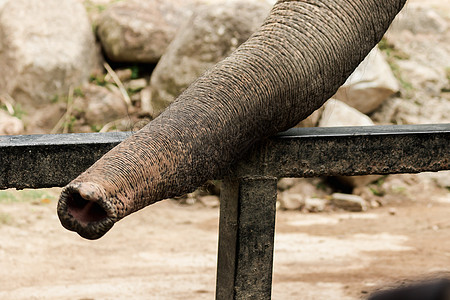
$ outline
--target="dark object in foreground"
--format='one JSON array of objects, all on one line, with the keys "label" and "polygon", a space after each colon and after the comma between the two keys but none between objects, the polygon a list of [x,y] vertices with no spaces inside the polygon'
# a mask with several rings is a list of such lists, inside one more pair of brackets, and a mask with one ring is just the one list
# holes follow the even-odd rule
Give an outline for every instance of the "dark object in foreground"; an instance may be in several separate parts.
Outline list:
[{"label": "dark object in foreground", "polygon": [[414,284],[400,287],[398,288],[377,292],[368,298],[368,300],[450,300],[450,279],[438,279]]}]

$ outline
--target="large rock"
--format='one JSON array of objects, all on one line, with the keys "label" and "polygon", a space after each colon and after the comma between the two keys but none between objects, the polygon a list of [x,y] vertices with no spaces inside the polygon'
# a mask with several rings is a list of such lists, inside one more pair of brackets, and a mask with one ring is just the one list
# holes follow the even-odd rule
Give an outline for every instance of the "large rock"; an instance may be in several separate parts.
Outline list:
[{"label": "large rock", "polygon": [[339,193],[334,193],[330,196],[332,197],[332,202],[336,207],[341,208],[348,211],[357,212],[366,211],[367,209],[367,204],[365,200],[361,197],[356,195]]},{"label": "large rock", "polygon": [[152,75],[150,85],[152,92],[152,104],[154,117],[162,111],[192,82],[206,70],[227,56],[249,37],[262,23],[269,12],[271,7],[266,1],[236,1],[210,4],[198,8],[188,22],[184,24],[157,65]]},{"label": "large rock", "polygon": [[86,124],[97,126],[100,126],[115,120],[127,117],[127,105],[121,96],[120,92],[112,91],[105,87],[90,84],[83,88],[83,97],[77,97],[74,102],[74,109],[78,118],[83,118]]},{"label": "large rock", "polygon": [[356,109],[352,107],[341,101],[334,99],[330,99],[325,103],[324,108],[319,121],[319,127],[327,127],[350,126],[370,126],[375,125],[370,118]]},{"label": "large rock", "polygon": [[399,66],[402,79],[407,82],[414,88],[420,89],[425,88],[425,90],[435,96],[439,93],[441,88],[449,88],[450,84],[446,75],[450,66],[450,24],[448,20],[440,16],[439,12],[426,5],[411,3],[398,15],[385,35],[387,42],[392,46],[394,51],[401,52],[405,54],[409,61],[397,61]]},{"label": "large rock", "polygon": [[439,15],[440,14],[428,5],[418,4],[409,4],[406,9],[402,10],[399,14],[395,19],[390,28],[390,33],[395,32],[399,33],[407,30],[414,34],[424,34],[435,33],[439,34],[443,33],[448,29],[448,25],[445,19]]},{"label": "large rock", "polygon": [[304,206],[304,209],[309,212],[315,213],[316,212],[323,212],[326,208],[327,203],[328,205],[328,201],[324,199],[318,198],[306,198]]},{"label": "large rock", "polygon": [[320,119],[324,109],[324,106],[322,106],[316,110],[310,115],[295,126],[296,127],[314,127],[318,126]]},{"label": "large rock", "polygon": [[450,97],[446,99],[442,97],[430,97],[423,93],[417,93],[412,99],[392,98],[385,102],[380,109],[375,112],[372,117],[377,123],[386,124],[419,124],[442,123],[448,123],[450,114]]},{"label": "large rock", "polygon": [[383,103],[387,98],[395,93],[399,91],[399,85],[383,55],[376,46],[339,89],[333,98],[340,100],[355,108],[363,113],[369,113],[373,111]]},{"label": "large rock", "polygon": [[442,90],[449,84],[446,75],[446,71],[442,68],[434,68],[423,64],[423,63],[413,60],[398,60],[397,63],[403,81],[408,84],[410,89],[414,89],[419,90],[433,96],[439,96]]},{"label": "large rock", "polygon": [[447,171],[431,172],[425,172],[418,174],[419,178],[423,178],[431,180],[435,182],[438,186],[443,188],[450,189],[450,171],[446,170]]},{"label": "large rock", "polygon": [[42,107],[49,103],[55,95],[67,93],[70,86],[78,86],[89,78],[91,71],[96,64],[96,50],[94,36],[84,8],[79,2],[72,0],[48,0],[44,1],[24,0],[3,0],[0,5],[0,90],[7,93],[24,107]]},{"label": "large rock", "polygon": [[283,193],[278,193],[277,198],[278,204],[279,202],[279,207],[284,210],[297,210],[302,208],[305,204],[305,200],[303,195],[299,194],[295,194],[286,192],[281,192]]},{"label": "large rock", "polygon": [[167,47],[174,37],[180,25],[190,16],[193,5],[193,1],[170,0],[163,0],[143,1],[134,0],[118,2],[108,7],[98,19],[97,33],[104,49],[108,57],[112,60],[122,62],[133,62],[156,63],[165,51]]}]

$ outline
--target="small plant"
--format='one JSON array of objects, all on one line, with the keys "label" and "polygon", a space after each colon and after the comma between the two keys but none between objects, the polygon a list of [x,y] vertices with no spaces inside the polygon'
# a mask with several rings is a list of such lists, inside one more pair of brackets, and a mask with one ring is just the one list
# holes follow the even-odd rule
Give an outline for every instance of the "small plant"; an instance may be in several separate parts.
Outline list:
[{"label": "small plant", "polygon": [[9,114],[19,119],[22,119],[25,114],[26,116],[26,112],[23,110],[22,109],[20,104],[11,105],[9,108],[4,104],[2,104],[1,106],[0,104],[0,109],[3,110],[7,111]]},{"label": "small plant", "polygon": [[131,88],[129,86],[126,90],[128,94],[129,95],[131,96],[136,94],[140,92],[143,88],[142,87],[136,88]]},{"label": "small plant", "polygon": [[131,77],[131,79],[135,79],[139,78],[140,70],[138,66],[136,65],[134,65],[130,68],[132,72],[131,75],[130,79]]},{"label": "small plant", "polygon": [[90,125],[91,131],[94,132],[101,132],[99,131],[103,128],[102,127],[101,125]]},{"label": "small plant", "polygon": [[85,96],[83,91],[81,87],[78,87],[74,89],[73,93],[75,97],[83,97]]},{"label": "small plant", "polygon": [[55,95],[50,99],[52,100],[50,100],[52,104],[58,103],[59,101],[59,95]]},{"label": "small plant", "polygon": [[26,116],[26,113],[22,108],[20,104],[15,104],[14,107],[14,112],[13,116],[19,119],[22,119],[25,114]]},{"label": "small plant", "polygon": [[101,4],[99,3],[95,3],[94,1],[90,0],[86,0],[82,2],[86,10],[89,14],[92,13],[100,13],[107,9],[110,5],[119,2],[123,0],[115,0],[111,1],[108,3]]},{"label": "small plant", "polygon": [[371,186],[370,185],[369,189],[372,193],[373,195],[378,196],[380,197],[384,195],[384,193],[379,187]]},{"label": "small plant", "polygon": [[380,197],[385,195],[385,192],[383,188],[383,184],[384,184],[387,177],[387,175],[385,175],[375,181],[369,186],[369,190],[371,191],[373,195],[377,196],[381,196]]},{"label": "small plant", "polygon": [[386,60],[390,67],[395,77],[396,77],[402,88],[405,98],[412,98],[414,89],[412,84],[403,77],[401,73],[399,65],[397,64],[397,60],[405,60],[411,58],[408,54],[398,49],[392,44],[388,42],[386,38],[383,38],[378,45],[379,49],[386,54]]},{"label": "small plant", "polygon": [[68,119],[63,124],[63,132],[73,132],[74,126],[77,120],[76,116],[70,115]]},{"label": "small plant", "polygon": [[406,187],[402,186],[395,186],[397,187],[393,187],[392,190],[394,193],[399,194],[405,194],[406,192]]},{"label": "small plant", "polygon": [[379,43],[378,45],[379,49],[385,53],[388,58],[394,58],[400,60],[405,60],[410,58],[409,54],[406,53],[398,49],[392,44],[388,42],[386,38],[383,38]]},{"label": "small plant", "polygon": [[89,79],[89,82],[99,86],[106,86],[107,82],[108,83],[105,79],[105,75],[96,75],[92,74]]},{"label": "small plant", "polygon": [[74,126],[77,120],[76,116],[73,114],[74,108],[74,99],[75,89],[71,87],[70,88],[67,96],[65,96],[61,97],[61,101],[63,98],[65,103],[66,101],[66,111],[64,114],[51,131],[52,134],[58,133],[62,128],[62,133],[64,133],[73,132]]},{"label": "small plant", "polygon": [[385,175],[375,181],[375,184],[379,187],[381,187],[384,183],[387,177],[387,175]]}]

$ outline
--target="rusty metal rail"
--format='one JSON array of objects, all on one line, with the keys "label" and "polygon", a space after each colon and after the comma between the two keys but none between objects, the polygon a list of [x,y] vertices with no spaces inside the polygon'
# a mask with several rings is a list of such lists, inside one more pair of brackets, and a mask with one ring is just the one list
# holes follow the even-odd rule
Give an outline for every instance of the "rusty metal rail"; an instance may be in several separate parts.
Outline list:
[{"label": "rusty metal rail", "polygon": [[[216,299],[270,299],[272,280],[273,248],[275,224],[276,184],[279,177],[308,177],[328,175],[350,175],[412,173],[450,169],[450,124],[427,125],[318,128],[298,128],[287,131],[257,144],[221,178],[223,182],[221,197]],[[39,188],[65,185],[109,150],[130,135],[129,133],[36,135],[30,136],[0,136],[0,189],[13,188]]]}]

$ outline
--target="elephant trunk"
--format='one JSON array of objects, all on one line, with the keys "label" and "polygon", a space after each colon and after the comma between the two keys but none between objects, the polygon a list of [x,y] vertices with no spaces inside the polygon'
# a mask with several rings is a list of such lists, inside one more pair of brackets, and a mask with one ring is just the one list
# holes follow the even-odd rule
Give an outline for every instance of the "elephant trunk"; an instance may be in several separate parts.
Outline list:
[{"label": "elephant trunk", "polygon": [[197,187],[225,170],[255,141],[292,127],[322,105],[338,88],[379,41],[397,13],[401,10],[406,0],[319,0],[283,1],[279,0],[260,29],[230,56],[218,64],[193,83],[168,109],[142,129],[109,152],[86,171],[64,188],[58,206],[58,215],[64,227],[76,231],[85,238],[94,239],[101,237],[121,218],[159,200],[193,191]]}]

